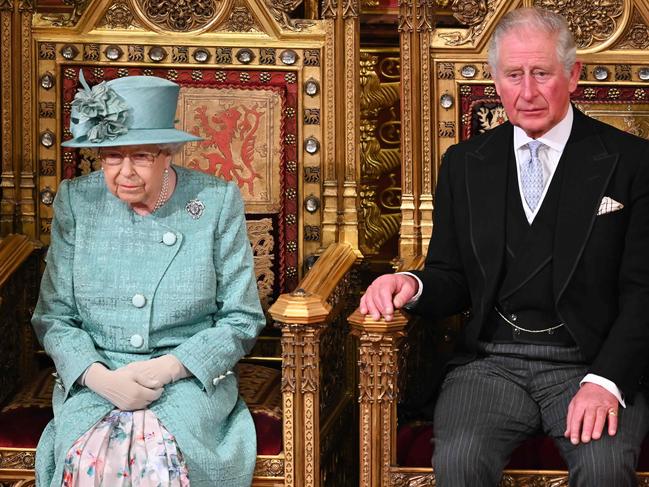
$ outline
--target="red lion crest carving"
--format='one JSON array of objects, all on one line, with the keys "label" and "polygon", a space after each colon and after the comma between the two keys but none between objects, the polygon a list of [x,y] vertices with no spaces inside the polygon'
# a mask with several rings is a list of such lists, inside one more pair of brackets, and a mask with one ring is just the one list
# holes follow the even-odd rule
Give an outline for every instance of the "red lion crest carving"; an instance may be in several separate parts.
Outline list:
[{"label": "red lion crest carving", "polygon": [[[209,118],[207,112],[207,107],[203,105],[195,109],[194,119],[198,124],[192,132],[205,137],[205,141],[199,142],[199,147],[204,150],[189,162],[189,166],[220,177],[228,181],[235,180],[239,188],[246,186],[250,194],[254,194],[253,189],[255,179],[260,179],[261,175],[253,168],[257,133],[263,113],[259,111],[257,105],[250,108],[242,105],[231,107],[215,113]],[[199,159],[206,159],[208,163],[207,169],[201,166]],[[237,145],[239,149],[237,154]]]}]

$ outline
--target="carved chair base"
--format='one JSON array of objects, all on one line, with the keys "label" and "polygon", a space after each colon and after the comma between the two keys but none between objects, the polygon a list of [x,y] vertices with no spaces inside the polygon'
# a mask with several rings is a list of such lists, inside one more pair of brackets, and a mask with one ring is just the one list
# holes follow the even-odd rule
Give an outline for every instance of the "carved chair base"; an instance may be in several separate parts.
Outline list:
[{"label": "carved chair base", "polygon": [[[505,470],[499,487],[568,487],[568,472],[564,471],[520,470]],[[436,485],[435,476],[431,468],[414,468],[410,469],[404,468],[392,468],[390,471],[390,480],[388,485],[392,487],[433,487]],[[638,487],[649,487],[649,473],[643,472],[637,474],[638,482]]]}]

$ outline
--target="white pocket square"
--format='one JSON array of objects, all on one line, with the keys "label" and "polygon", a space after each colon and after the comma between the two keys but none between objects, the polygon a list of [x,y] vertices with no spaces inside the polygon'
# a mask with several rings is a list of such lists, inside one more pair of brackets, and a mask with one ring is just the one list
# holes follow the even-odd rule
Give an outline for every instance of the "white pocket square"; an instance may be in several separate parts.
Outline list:
[{"label": "white pocket square", "polygon": [[601,201],[597,214],[598,216],[601,215],[618,211],[624,208],[624,206],[622,203],[618,202],[607,196],[605,196]]}]

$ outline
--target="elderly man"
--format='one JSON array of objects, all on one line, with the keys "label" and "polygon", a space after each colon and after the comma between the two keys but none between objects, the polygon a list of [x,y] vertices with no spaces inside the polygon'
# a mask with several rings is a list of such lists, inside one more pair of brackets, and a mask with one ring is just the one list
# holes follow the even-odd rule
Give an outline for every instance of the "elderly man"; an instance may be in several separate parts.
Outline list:
[{"label": "elderly man", "polygon": [[495,84],[510,122],[450,148],[444,157],[436,193],[435,224],[424,271],[380,276],[361,299],[361,312],[390,320],[395,309],[406,305],[426,317],[442,317],[470,308],[473,312],[462,333],[461,349],[450,361],[435,409],[433,464],[439,486],[496,486],[513,449],[529,436],[541,431],[554,439],[568,465],[572,486],[624,486],[637,484],[634,472],[642,440],[649,426],[649,413],[643,380],[649,360],[649,146],[647,142],[585,116],[570,104],[569,96],[576,88],[581,66],[575,59],[576,47],[564,19],[546,10],[527,8],[509,12],[497,26],[491,42],[489,60]]}]

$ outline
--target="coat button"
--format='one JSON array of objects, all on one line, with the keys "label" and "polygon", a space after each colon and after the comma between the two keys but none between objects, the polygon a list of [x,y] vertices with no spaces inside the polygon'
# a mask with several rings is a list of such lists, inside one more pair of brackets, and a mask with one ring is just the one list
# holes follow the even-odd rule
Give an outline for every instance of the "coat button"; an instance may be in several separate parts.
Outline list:
[{"label": "coat button", "polygon": [[219,377],[215,377],[217,378],[214,378],[212,382],[214,386],[218,385],[218,383],[219,383],[221,379]]},{"label": "coat button", "polygon": [[146,299],[144,295],[137,293],[139,294],[135,294],[132,298],[132,303],[134,307],[140,308],[144,307],[146,303]]},{"label": "coat button", "polygon": [[163,243],[168,246],[173,246],[176,242],[177,238],[175,234],[172,232],[165,232],[163,236]]},{"label": "coat button", "polygon": [[144,343],[144,340],[142,336],[138,334],[136,334],[130,337],[130,343],[133,347],[138,348],[142,347]]}]

